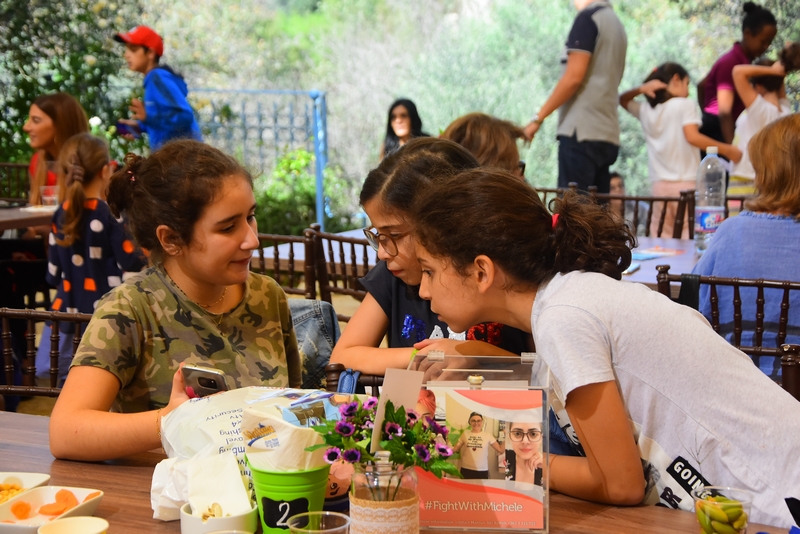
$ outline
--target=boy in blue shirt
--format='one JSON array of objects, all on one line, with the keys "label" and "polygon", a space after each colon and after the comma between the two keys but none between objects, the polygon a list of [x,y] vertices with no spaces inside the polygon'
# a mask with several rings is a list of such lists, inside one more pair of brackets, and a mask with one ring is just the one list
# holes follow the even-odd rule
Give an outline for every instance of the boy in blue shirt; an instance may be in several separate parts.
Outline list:
[{"label": "boy in blue shirt", "polygon": [[192,109],[187,100],[188,89],[183,78],[166,65],[158,65],[163,52],[163,40],[155,31],[146,26],[137,26],[127,33],[119,33],[114,36],[115,40],[126,45],[124,56],[129,69],[144,74],[144,102],[138,99],[133,99],[130,108],[134,119],[121,119],[120,122],[129,125],[133,130],[147,133],[151,150],[156,150],[169,140],[177,138],[189,138],[202,141],[201,133]]}]

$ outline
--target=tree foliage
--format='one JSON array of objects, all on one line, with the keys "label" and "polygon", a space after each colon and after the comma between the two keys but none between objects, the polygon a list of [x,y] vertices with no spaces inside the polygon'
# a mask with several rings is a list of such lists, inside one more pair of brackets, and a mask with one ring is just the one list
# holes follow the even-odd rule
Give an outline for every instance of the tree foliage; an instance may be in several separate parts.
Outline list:
[{"label": "tree foliage", "polygon": [[[131,91],[119,88],[120,82],[118,76],[125,70],[121,47],[110,38],[116,31],[128,31],[131,20],[137,20],[140,9],[137,0],[119,0],[115,3],[104,0],[62,0],[58,2],[47,0],[0,0],[0,81],[0,155],[0,161],[29,161],[31,150],[22,131],[31,104],[37,96],[60,91],[71,94],[81,102],[89,117],[96,116],[101,119],[105,132],[119,117],[128,116],[127,106]],[[126,149],[123,145],[128,143],[114,137],[112,151],[118,155]]]}]

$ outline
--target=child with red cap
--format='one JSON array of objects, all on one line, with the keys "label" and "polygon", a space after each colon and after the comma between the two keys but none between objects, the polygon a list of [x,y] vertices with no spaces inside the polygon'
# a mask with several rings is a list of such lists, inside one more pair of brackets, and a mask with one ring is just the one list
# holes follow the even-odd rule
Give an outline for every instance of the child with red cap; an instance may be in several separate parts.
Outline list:
[{"label": "child with red cap", "polygon": [[138,26],[126,33],[119,33],[114,36],[115,40],[126,45],[124,57],[130,70],[144,74],[144,102],[138,99],[133,99],[130,108],[133,118],[119,120],[135,130],[147,133],[151,150],[156,150],[167,141],[177,138],[187,138],[202,140],[199,128],[192,109],[187,100],[188,89],[184,79],[167,65],[158,65],[163,52],[163,40],[155,31],[146,26]]}]

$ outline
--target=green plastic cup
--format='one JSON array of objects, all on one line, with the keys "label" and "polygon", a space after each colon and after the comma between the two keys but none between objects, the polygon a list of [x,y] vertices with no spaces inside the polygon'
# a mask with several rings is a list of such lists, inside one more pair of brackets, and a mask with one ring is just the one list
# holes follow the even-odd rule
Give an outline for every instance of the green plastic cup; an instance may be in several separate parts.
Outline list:
[{"label": "green plastic cup", "polygon": [[264,471],[255,468],[247,461],[251,471],[262,527],[264,534],[278,534],[289,530],[288,519],[293,516],[312,511],[321,511],[324,503],[330,469],[328,465],[316,469],[305,471],[283,472]]}]

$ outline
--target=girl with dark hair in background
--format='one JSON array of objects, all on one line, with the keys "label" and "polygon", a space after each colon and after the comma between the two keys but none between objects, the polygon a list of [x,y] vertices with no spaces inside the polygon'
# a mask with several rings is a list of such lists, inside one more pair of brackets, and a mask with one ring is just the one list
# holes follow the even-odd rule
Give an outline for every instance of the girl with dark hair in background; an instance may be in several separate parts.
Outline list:
[{"label": "girl with dark hair in background", "polygon": [[[38,97],[31,105],[28,119],[22,129],[28,135],[29,143],[36,151],[31,159],[29,167],[30,179],[30,190],[28,200],[31,205],[38,205],[42,204],[41,186],[59,186],[59,202],[64,201],[65,189],[59,180],[56,170],[57,162],[62,145],[75,134],[89,132],[89,126],[86,114],[78,101],[67,93],[55,93]],[[46,236],[49,231],[49,226],[29,228],[24,237]]]},{"label": "girl with dark hair in background", "polygon": [[[387,368],[406,368],[415,354],[426,355],[429,350],[443,350],[448,355],[518,355],[528,349],[529,336],[515,329],[496,324],[470,325],[462,330],[450,332],[447,324],[431,312],[429,303],[419,298],[417,290],[422,274],[415,255],[415,247],[409,213],[414,200],[436,181],[464,170],[478,167],[478,163],[467,150],[454,142],[435,138],[412,139],[407,146],[384,159],[378,167],[370,172],[362,187],[360,201],[372,224],[365,232],[380,261],[361,281],[367,293],[334,348],[330,361],[370,374],[383,375]],[[388,341],[388,349],[380,346],[385,336]]]},{"label": "girl with dark hair in background", "polygon": [[252,252],[258,245],[252,178],[237,161],[214,148],[191,139],[170,142],[147,158],[127,154],[124,167],[112,176],[107,200],[115,217],[126,213],[137,244],[149,252],[152,267],[133,276],[101,299],[81,340],[66,381],[52,414],[50,428],[50,449],[55,457],[93,461],[115,458],[160,447],[161,418],[188,399],[180,368],[184,363],[202,365],[223,371],[238,387],[250,386],[297,387],[301,386],[301,361],[286,296],[275,280],[249,271]]},{"label": "girl with dark hair in background", "polygon": [[[66,190],[65,200],[55,213],[49,238],[47,282],[58,289],[52,307],[54,311],[92,314],[101,296],[122,283],[123,272],[140,271],[147,263],[141,251],[136,250],[122,223],[117,221],[106,202],[106,193],[112,172],[107,144],[103,140],[88,133],[82,133],[69,138],[61,149],[58,172]],[[62,330],[59,348],[59,384],[66,378],[73,351],[73,330]],[[37,377],[46,378],[50,367],[50,325],[45,325],[36,356]],[[68,323],[64,327],[74,327]]]},{"label": "girl with dark hair in background", "polygon": [[630,265],[634,236],[622,222],[587,196],[571,192],[551,201],[552,214],[534,189],[507,172],[469,170],[432,185],[415,203],[412,215],[422,276],[420,297],[430,300],[431,309],[456,330],[483,321],[498,321],[533,333],[537,353],[550,370],[554,409],[583,447],[585,458],[551,455],[548,467],[551,490],[589,500],[619,505],[646,503],[691,510],[693,503],[683,472],[718,485],[749,489],[754,496],[751,521],[787,528],[795,522],[784,499],[800,497],[800,456],[796,455],[800,434],[800,403],[752,365],[752,361],[713,331],[701,314],[637,283],[621,282],[621,272]]},{"label": "girl with dark hair in background", "polygon": [[714,64],[706,77],[697,84],[698,100],[703,111],[701,133],[715,140],[729,144],[733,142],[736,120],[746,107],[735,89],[733,78],[733,68],[737,65],[748,64],[766,52],[777,33],[777,22],[773,14],[767,9],[752,2],[745,2],[743,6],[744,16],[742,23],[742,40],[733,44],[732,49],[718,59]]},{"label": "girl with dark hair in background", "polygon": [[[742,152],[734,146],[720,143],[699,132],[701,118],[697,104],[688,98],[689,76],[687,70],[677,63],[665,63],[653,70],[642,85],[623,93],[619,99],[620,105],[640,121],[645,135],[648,154],[648,169],[652,195],[657,196],[679,197],[681,191],[695,187],[697,169],[700,163],[700,151],[712,145],[719,147],[719,153],[734,161],[739,161]],[[670,233],[675,223],[677,203],[669,203],[664,221],[664,228]],[[656,236],[664,203],[654,203],[651,224],[651,235]],[[645,93],[649,105],[644,105],[633,98]],[[687,239],[689,235],[688,222],[684,221],[682,238]]]},{"label": "girl with dark hair in background", "polygon": [[417,111],[415,104],[410,100],[401,98],[392,103],[389,110],[385,139],[381,149],[380,160],[389,155],[413,138],[420,137],[429,137],[429,134],[422,131],[422,121]]}]

